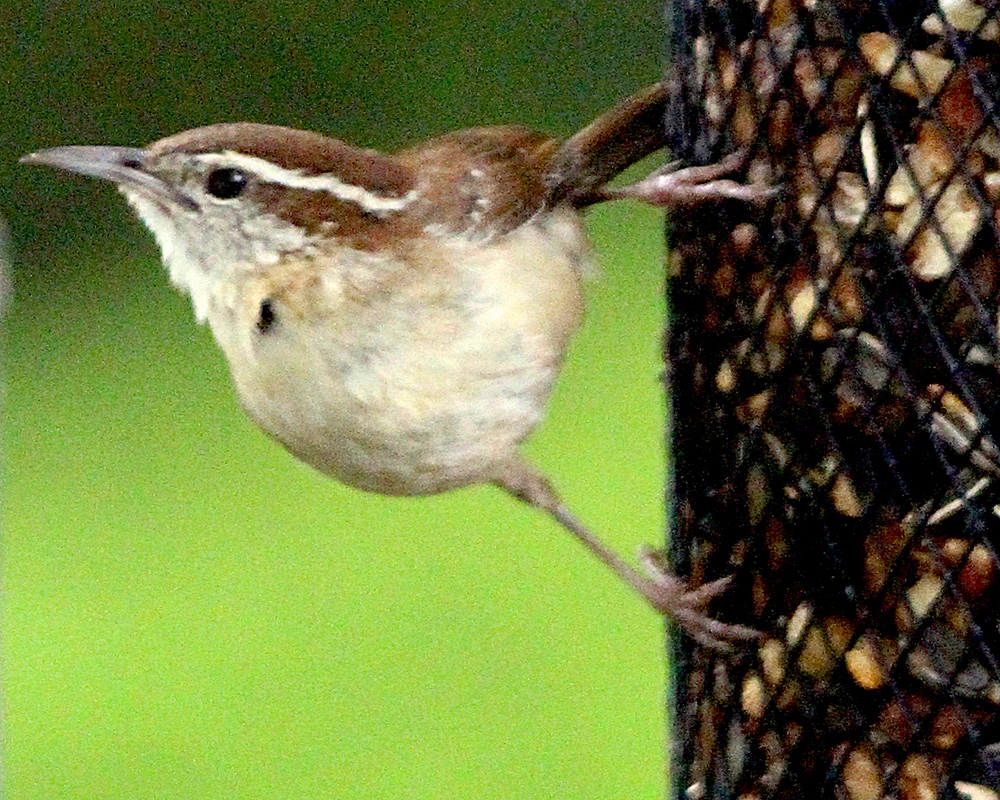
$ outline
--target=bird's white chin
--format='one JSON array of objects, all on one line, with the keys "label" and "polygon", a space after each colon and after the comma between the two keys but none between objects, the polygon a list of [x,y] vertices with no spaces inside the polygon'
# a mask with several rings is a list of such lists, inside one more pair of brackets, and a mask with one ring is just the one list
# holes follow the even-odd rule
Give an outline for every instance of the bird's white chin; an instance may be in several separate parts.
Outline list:
[{"label": "bird's white chin", "polygon": [[150,197],[126,186],[119,189],[145,225],[153,235],[157,244],[173,285],[191,297],[197,322],[206,322],[214,289],[220,281],[204,266],[209,263],[190,251],[188,239],[179,228],[180,222],[176,212],[164,206],[162,201]]}]

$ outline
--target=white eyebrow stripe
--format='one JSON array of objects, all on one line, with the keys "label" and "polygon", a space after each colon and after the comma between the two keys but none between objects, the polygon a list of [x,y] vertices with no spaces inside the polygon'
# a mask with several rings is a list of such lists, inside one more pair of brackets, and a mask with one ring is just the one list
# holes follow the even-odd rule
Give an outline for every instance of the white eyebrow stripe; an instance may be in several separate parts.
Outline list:
[{"label": "white eyebrow stripe", "polygon": [[221,154],[206,153],[197,155],[199,160],[210,165],[239,168],[258,176],[264,182],[275,183],[286,187],[325,192],[343,201],[355,203],[365,212],[374,213],[400,211],[417,198],[418,193],[414,188],[401,197],[395,198],[381,196],[364,187],[344,182],[331,173],[308,175],[301,170],[288,170],[265,159],[233,151],[227,151]]}]

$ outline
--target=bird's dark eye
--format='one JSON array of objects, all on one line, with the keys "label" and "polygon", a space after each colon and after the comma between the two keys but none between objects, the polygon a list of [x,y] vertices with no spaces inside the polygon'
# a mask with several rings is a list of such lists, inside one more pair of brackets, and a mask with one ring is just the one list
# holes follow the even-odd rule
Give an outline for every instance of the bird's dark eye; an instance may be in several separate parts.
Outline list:
[{"label": "bird's dark eye", "polygon": [[208,174],[206,182],[206,190],[213,196],[219,199],[232,199],[241,195],[248,185],[248,177],[243,171],[232,168],[218,168]]}]

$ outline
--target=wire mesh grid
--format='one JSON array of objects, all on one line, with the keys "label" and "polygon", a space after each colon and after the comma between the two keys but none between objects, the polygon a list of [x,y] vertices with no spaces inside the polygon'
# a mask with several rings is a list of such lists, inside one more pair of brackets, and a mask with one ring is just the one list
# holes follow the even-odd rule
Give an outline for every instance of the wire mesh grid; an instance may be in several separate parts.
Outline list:
[{"label": "wire mesh grid", "polygon": [[676,155],[703,164],[736,147],[746,149],[748,175],[783,188],[766,210],[725,205],[678,216],[671,228],[670,323],[666,346],[672,413],[676,562],[695,582],[735,573],[734,587],[717,607],[721,617],[755,625],[765,640],[726,656],[679,642],[675,768],[680,795],[689,798],[997,798],[1000,787],[1000,644],[997,552],[1000,541],[1000,339],[997,332],[1000,307],[1000,0],[901,2],[841,0],[670,0],[673,103],[668,123]]}]

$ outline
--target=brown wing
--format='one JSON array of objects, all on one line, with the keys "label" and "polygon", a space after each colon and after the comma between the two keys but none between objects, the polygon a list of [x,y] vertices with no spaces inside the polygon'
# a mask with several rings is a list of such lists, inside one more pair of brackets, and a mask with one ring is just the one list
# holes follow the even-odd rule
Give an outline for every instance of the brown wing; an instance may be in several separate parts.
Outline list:
[{"label": "brown wing", "polygon": [[419,199],[411,210],[429,230],[485,237],[505,234],[523,223],[544,207],[546,191],[542,178],[557,144],[554,140],[519,126],[498,126],[467,129],[443,135],[396,154],[396,161],[414,171]]},{"label": "brown wing", "polygon": [[624,169],[665,146],[664,116],[667,103],[667,87],[660,82],[644,89],[611,108],[561,145],[549,138],[519,126],[482,127],[447,134],[397,154],[397,161],[413,170],[422,202],[413,210],[424,218],[426,225],[438,225],[442,231],[489,236],[510,231],[544,208],[566,202],[579,208],[604,199],[599,190]]}]

